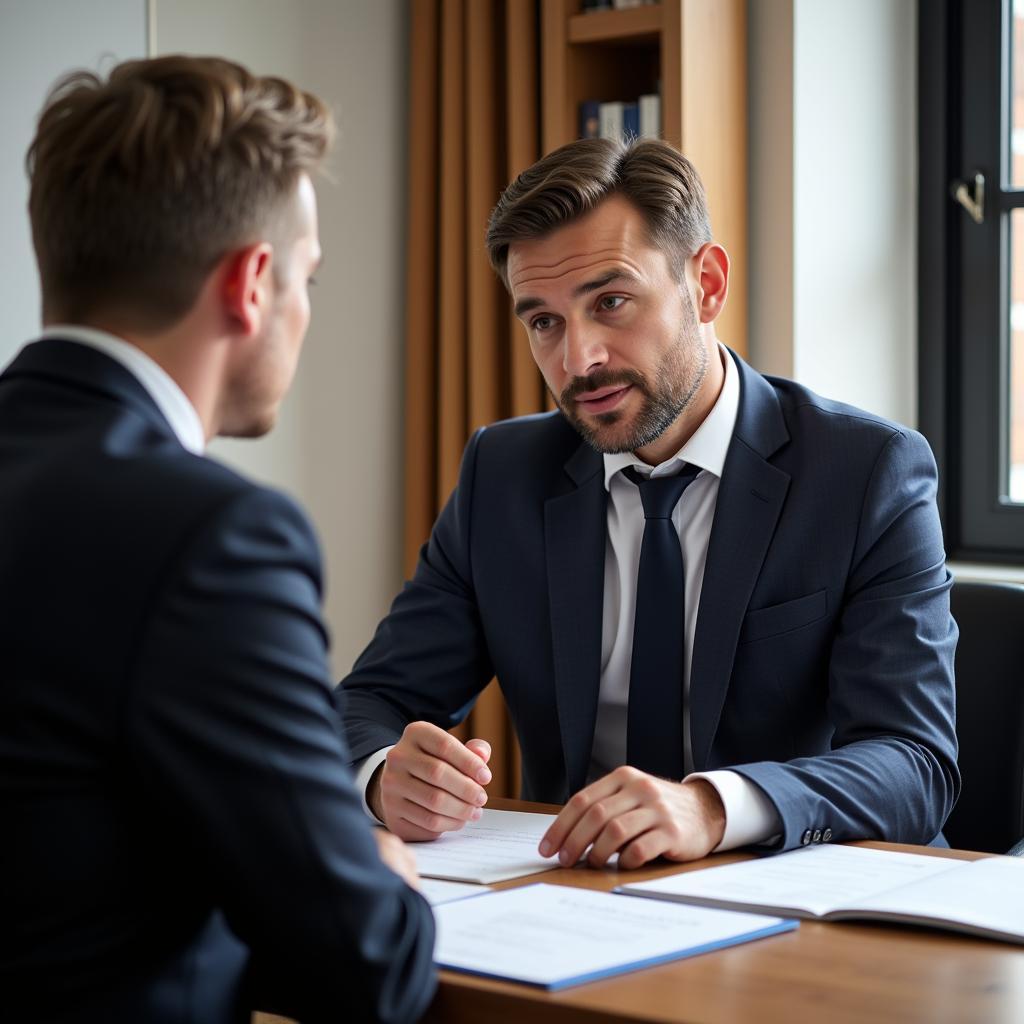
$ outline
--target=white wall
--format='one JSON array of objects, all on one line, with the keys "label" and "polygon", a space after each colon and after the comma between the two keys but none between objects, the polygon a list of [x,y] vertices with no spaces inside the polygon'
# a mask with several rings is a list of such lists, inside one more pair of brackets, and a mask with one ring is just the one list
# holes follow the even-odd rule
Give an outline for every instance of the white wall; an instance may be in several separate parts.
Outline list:
[{"label": "white wall", "polygon": [[51,86],[62,74],[78,68],[105,69],[120,61],[143,56],[146,51],[146,0],[49,0],[0,0],[0,137],[4,140],[0,152],[0,307],[3,311],[4,329],[0,334],[0,367],[6,364],[40,330],[40,295],[27,212],[28,186],[23,159],[35,131],[35,121]]},{"label": "white wall", "polygon": [[341,134],[331,168],[336,182],[318,182],[323,263],[313,295],[313,317],[296,382],[275,432],[257,442],[215,442],[212,451],[256,477],[287,488],[309,509],[322,539],[327,573],[326,618],[332,632],[335,669],[342,674],[365,644],[401,583],[403,318],[407,12],[405,0],[156,0],[155,36],[157,52],[213,53],[239,60],[256,73],[283,75],[324,98],[334,108]]},{"label": "white wall", "polygon": [[790,375],[818,391],[912,425],[916,423],[916,14],[912,0],[754,0],[749,4],[751,69],[751,358],[760,369]]}]

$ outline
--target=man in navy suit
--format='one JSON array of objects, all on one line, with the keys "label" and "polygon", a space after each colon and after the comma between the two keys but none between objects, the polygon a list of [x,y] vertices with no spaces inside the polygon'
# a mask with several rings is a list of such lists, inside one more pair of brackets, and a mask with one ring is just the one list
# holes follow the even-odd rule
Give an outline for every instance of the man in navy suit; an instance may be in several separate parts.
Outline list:
[{"label": "man in navy suit", "polygon": [[729,257],[711,238],[702,184],[690,163],[665,143],[582,140],[546,156],[509,186],[492,214],[487,245],[559,411],[493,425],[469,440],[456,490],[440,515],[415,572],[346,681],[347,734],[370,809],[399,836],[425,840],[475,819],[486,798],[488,744],[479,738],[462,745],[444,730],[459,721],[493,673],[499,680],[522,746],[524,797],[567,804],[541,843],[541,852],[602,865],[615,853],[626,868],[663,856],[681,861],[746,844],[772,849],[866,838],[918,843],[936,840],[958,790],[952,671],[955,641],[930,450],[920,434],[820,396],[793,382],[760,376],[717,340],[714,326],[728,291]]},{"label": "man in navy suit", "polygon": [[255,77],[238,65],[212,58],[169,57],[119,65],[105,82],[82,72],[59,84],[42,115],[30,154],[30,213],[43,290],[44,337],[25,347],[0,378],[0,620],[3,624],[0,725],[0,1000],[11,1019],[63,1022],[235,1023],[255,1009],[277,1010],[304,1020],[414,1020],[433,994],[433,920],[404,845],[369,826],[352,783],[327,667],[319,550],[309,521],[291,499],[248,481],[202,454],[213,435],[257,436],[269,430],[291,380],[309,318],[308,285],[320,259],[313,174],[330,144],[333,122],[322,102],[279,79]]}]

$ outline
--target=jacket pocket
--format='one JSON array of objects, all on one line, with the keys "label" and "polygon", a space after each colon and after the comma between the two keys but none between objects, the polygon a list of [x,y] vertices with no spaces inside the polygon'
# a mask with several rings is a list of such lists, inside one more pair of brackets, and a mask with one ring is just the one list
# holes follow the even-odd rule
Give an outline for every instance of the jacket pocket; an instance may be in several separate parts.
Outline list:
[{"label": "jacket pocket", "polygon": [[765,639],[803,628],[825,617],[828,610],[827,591],[823,589],[814,593],[775,605],[749,611],[744,618],[738,642],[742,644]]}]

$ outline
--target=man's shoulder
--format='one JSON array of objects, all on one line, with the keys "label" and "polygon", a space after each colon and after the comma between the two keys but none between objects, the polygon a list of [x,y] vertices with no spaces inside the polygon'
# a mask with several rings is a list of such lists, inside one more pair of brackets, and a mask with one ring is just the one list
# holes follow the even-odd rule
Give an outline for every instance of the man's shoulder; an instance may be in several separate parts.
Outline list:
[{"label": "man's shoulder", "polygon": [[580,435],[568,422],[560,411],[555,410],[498,421],[476,432],[474,443],[482,450],[490,454],[501,454],[511,457],[521,456],[528,458],[542,456],[549,460],[563,462],[577,450],[582,442]]},{"label": "man's shoulder", "polygon": [[227,520],[264,515],[270,520],[286,520],[310,529],[307,517],[296,500],[283,491],[255,481],[215,458],[179,453],[177,457],[156,457],[140,460],[140,470],[146,481],[151,501],[158,502],[161,496],[168,499],[175,495],[177,514],[183,522],[214,517]]},{"label": "man's shoulder", "polygon": [[871,437],[883,444],[896,435],[903,435],[916,441],[923,439],[917,431],[903,424],[852,404],[823,396],[804,385],[787,378],[765,375],[764,379],[774,391],[792,435],[798,439],[803,436],[810,438],[843,435],[861,435],[866,439]]}]

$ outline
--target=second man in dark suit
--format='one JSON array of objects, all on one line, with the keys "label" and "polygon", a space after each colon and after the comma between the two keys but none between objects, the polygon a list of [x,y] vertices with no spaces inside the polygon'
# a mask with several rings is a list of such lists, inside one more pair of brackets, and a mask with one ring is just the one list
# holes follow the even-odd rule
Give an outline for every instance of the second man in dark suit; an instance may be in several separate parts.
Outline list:
[{"label": "second man in dark suit", "polygon": [[433,922],[405,849],[393,836],[373,835],[351,781],[327,667],[319,550],[309,521],[291,500],[204,456],[205,442],[216,435],[258,436],[270,429],[292,378],[309,318],[308,284],[321,259],[312,176],[332,139],[331,116],[318,99],[279,79],[256,77],[238,65],[213,58],[169,57],[118,65],[105,82],[84,72],[62,83],[47,102],[30,155],[32,228],[42,282],[45,330],[0,376],[0,895],[0,1003],[12,1021],[226,1024],[248,1019],[252,1009],[276,1010],[305,1021],[414,1020],[433,993]]},{"label": "second man in dark suit", "polygon": [[456,490],[439,517],[416,571],[344,685],[348,703],[347,734],[371,808],[397,834],[423,840],[472,820],[485,799],[487,744],[478,739],[463,745],[446,734],[494,673],[501,684],[522,748],[525,798],[568,803],[540,847],[571,863],[586,851],[595,866],[617,853],[628,868],[661,856],[682,860],[754,843],[778,850],[811,843],[869,838],[920,843],[935,840],[958,792],[952,670],[956,634],[935,497],[935,464],[921,435],[783,380],[762,377],[717,341],[714,326],[728,291],[729,258],[711,236],[702,184],[690,163],[665,143],[583,140],[546,156],[509,186],[492,214],[487,245],[559,411],[491,426],[470,439]]}]

